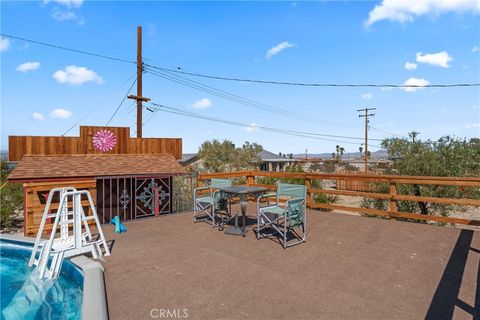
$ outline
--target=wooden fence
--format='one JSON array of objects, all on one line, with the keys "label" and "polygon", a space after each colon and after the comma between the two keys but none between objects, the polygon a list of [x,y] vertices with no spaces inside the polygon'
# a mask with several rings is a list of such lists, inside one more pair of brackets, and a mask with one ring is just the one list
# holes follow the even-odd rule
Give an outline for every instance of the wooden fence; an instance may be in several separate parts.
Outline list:
[{"label": "wooden fence", "polygon": [[[480,226],[480,212],[478,220],[474,220],[450,217],[426,215],[414,213],[400,212],[397,207],[397,201],[409,201],[433,203],[468,206],[480,207],[480,200],[465,198],[447,198],[420,196],[401,194],[397,192],[399,185],[431,185],[480,188],[480,178],[452,177],[412,176],[357,174],[338,173],[334,174],[320,173],[299,173],[252,171],[243,171],[241,172],[219,173],[206,173],[198,175],[198,186],[202,185],[203,181],[215,178],[240,178],[245,180],[247,185],[262,186],[274,190],[275,185],[264,185],[256,183],[257,177],[267,177],[281,179],[287,178],[292,179],[303,179],[307,189],[307,207],[314,209],[324,209],[348,211],[386,217],[391,219],[400,218],[426,220],[444,223],[449,223]],[[359,191],[316,189],[311,187],[314,180],[334,180],[361,181],[365,183],[386,183],[389,187],[389,193],[363,192]],[[388,209],[384,210],[312,202],[312,197],[316,194],[362,197],[372,199],[382,199],[388,201]]]},{"label": "wooden fence", "polygon": [[178,138],[130,138],[130,128],[125,127],[80,126],[80,137],[48,136],[9,136],[9,161],[20,161],[24,154],[45,155],[64,155],[87,154],[92,154],[103,153],[94,148],[93,143],[93,137],[99,130],[106,129],[110,130],[116,137],[116,145],[108,154],[146,154],[169,153],[174,155],[177,159],[181,159],[182,155],[182,139]]},{"label": "wooden fence", "polygon": [[[339,190],[362,191],[372,191],[372,181],[359,180],[349,179],[337,179],[336,182],[336,189]],[[359,172],[345,170],[341,170],[336,173],[343,174],[356,174]],[[369,172],[370,175],[381,175],[381,173],[372,171]]]}]

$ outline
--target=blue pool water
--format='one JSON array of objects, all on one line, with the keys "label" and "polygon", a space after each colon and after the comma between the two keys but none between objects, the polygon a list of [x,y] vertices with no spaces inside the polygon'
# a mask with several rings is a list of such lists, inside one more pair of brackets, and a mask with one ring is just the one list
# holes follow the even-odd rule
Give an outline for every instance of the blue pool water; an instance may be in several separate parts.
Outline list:
[{"label": "blue pool water", "polygon": [[0,260],[1,308],[1,319],[11,320],[16,319],[81,319],[81,310],[83,287],[83,273],[68,260],[64,261],[59,278],[55,281],[39,280],[35,270],[28,267],[28,262],[32,247],[21,243],[2,239],[0,243]]}]

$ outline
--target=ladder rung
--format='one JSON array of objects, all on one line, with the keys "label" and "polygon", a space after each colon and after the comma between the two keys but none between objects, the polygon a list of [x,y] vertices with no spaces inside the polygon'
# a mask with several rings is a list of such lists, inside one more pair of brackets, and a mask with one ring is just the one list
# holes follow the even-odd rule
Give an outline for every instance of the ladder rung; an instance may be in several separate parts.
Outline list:
[{"label": "ladder rung", "polygon": [[59,222],[60,225],[72,223],[74,222],[74,219],[69,219],[71,220],[67,220]]},{"label": "ladder rung", "polygon": [[[79,206],[77,200],[86,192],[82,191],[78,191],[74,188],[63,188],[53,192],[59,192],[60,199],[64,199],[64,205],[60,206],[57,210],[51,210],[50,206],[44,209],[43,222],[47,219],[55,219],[56,228],[52,230],[49,239],[45,240],[40,240],[43,229],[38,231],[37,240],[38,244],[33,248],[31,257],[32,265],[36,266],[40,271],[39,275],[41,279],[48,279],[57,278],[64,258],[69,257],[84,252],[90,251],[95,258],[101,258],[104,254],[99,245],[104,245],[105,254],[110,255],[100,224],[96,224],[100,237],[92,237],[90,229],[90,223],[85,222],[92,220],[98,223],[98,217],[92,208],[94,215],[86,216],[81,205]],[[89,201],[90,207],[94,208],[91,197],[89,197]],[[52,190],[49,195],[48,203],[50,203],[52,196]],[[73,234],[69,229],[71,223],[73,227]],[[80,237],[80,244],[76,241]],[[57,232],[61,234],[57,238]],[[81,235],[75,234],[79,231]],[[69,192],[68,196],[65,192]]]}]

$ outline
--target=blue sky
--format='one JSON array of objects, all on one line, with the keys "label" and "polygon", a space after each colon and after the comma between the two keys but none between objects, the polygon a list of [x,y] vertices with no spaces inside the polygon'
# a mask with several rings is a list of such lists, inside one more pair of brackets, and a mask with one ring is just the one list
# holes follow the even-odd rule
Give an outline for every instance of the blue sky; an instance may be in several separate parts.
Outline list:
[{"label": "blue sky", "polygon": [[[480,5],[478,1],[451,1],[287,2],[142,2],[60,0],[56,1],[1,1],[1,32],[7,34],[128,60],[136,60],[136,25],[143,25],[143,57],[148,64],[191,72],[241,78],[296,82],[400,84],[480,83]],[[244,128],[157,111],[143,128],[143,137],[182,137],[185,152],[196,152],[203,141],[213,139],[230,139],[240,146],[245,140],[257,142],[274,153],[333,152],[337,143],[350,152],[357,151],[363,140],[335,138],[331,141],[286,135],[258,130],[258,126],[362,138],[364,134],[363,119],[358,118],[357,108],[376,108],[369,132],[370,137],[380,139],[396,134],[405,136],[412,130],[419,131],[421,139],[437,139],[444,134],[470,138],[480,136],[480,88],[422,88],[414,90],[375,88],[325,88],[254,84],[188,77],[198,82],[236,95],[302,115],[299,119],[260,110],[161,78],[147,71],[143,79],[143,94],[157,103],[206,116],[252,124]],[[61,135],[102,101],[79,125],[106,125],[132,83],[136,65],[51,48],[15,39],[1,37],[1,149],[7,149],[8,135]],[[135,113],[127,99],[109,125],[130,127],[135,132]],[[377,150],[379,142],[373,140],[369,150]],[[77,125],[67,135],[79,135]],[[144,110],[144,122],[152,115]]]}]

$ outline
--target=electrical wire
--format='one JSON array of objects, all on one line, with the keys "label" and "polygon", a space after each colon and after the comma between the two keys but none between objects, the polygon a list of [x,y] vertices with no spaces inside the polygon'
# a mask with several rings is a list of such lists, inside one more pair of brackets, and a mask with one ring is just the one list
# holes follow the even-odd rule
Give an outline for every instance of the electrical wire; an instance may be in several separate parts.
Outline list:
[{"label": "electrical wire", "polygon": [[[167,106],[152,102],[150,102],[154,107],[158,107],[153,111],[160,111],[184,116],[194,118],[227,124],[241,127],[261,130],[275,133],[279,133],[289,135],[309,138],[319,140],[330,141],[358,145],[360,142],[352,142],[340,140],[329,139],[323,137],[335,137],[343,139],[363,139],[361,138],[344,136],[328,135],[298,131],[274,128],[257,125],[248,124],[201,115],[191,112],[184,111],[180,109]],[[378,139],[372,139],[372,140],[382,141]],[[372,146],[379,148],[379,146],[373,145]]]},{"label": "electrical wire", "polygon": [[[480,83],[465,83],[443,84],[414,85],[396,84],[353,84],[331,83],[309,83],[297,82],[277,81],[253,79],[220,76],[183,71],[178,67],[177,69],[166,68],[144,63],[143,65],[157,70],[166,71],[192,76],[219,80],[256,83],[278,85],[300,86],[319,87],[351,87],[355,88],[364,87],[371,87],[406,88],[443,88],[466,87],[479,87]],[[12,35],[0,33],[0,35],[6,37],[32,43],[49,47],[73,52],[97,57],[130,64],[137,64],[135,61],[118,58],[83,50],[74,49],[63,46],[48,43],[40,41]]]},{"label": "electrical wire", "polygon": [[135,61],[132,61],[100,54],[87,51],[83,50],[74,49],[58,45],[48,43],[36,40],[29,39],[2,33],[0,33],[0,35],[6,37],[32,43],[49,47],[64,50],[82,54],[88,55],[110,60],[122,62],[126,63],[137,64]]},{"label": "electrical wire", "polygon": [[413,85],[400,84],[402,85],[394,84],[352,84],[330,83],[307,83],[297,82],[275,81],[251,79],[220,76],[183,71],[176,69],[165,68],[148,64],[144,65],[148,67],[159,70],[172,72],[192,76],[205,78],[219,80],[255,83],[277,85],[299,86],[318,87],[350,87],[354,88],[367,87],[373,87],[404,88],[441,88],[464,87],[476,87],[480,86],[480,83],[466,83],[444,84]]},{"label": "electrical wire", "polygon": [[86,118],[94,111],[110,98],[110,97],[118,91],[136,75],[134,73],[132,76],[127,79],[127,80],[114,90],[107,96],[91,109],[80,119],[74,124],[66,131],[61,135],[64,136],[80,123],[82,121]]},{"label": "electrical wire", "polygon": [[391,132],[381,129],[374,127],[370,126],[368,127],[374,130],[388,134],[392,136],[395,136],[401,138],[407,138],[407,137]]},{"label": "electrical wire", "polygon": [[116,114],[119,110],[121,106],[126,99],[130,92],[137,80],[138,79],[135,79],[127,92],[118,106],[107,123],[106,122],[105,127],[108,126],[111,121],[112,121]]},{"label": "electrical wire", "polygon": [[168,80],[194,89],[220,97],[246,106],[272,113],[278,115],[292,117],[300,120],[317,123],[321,122],[327,125],[336,126],[342,126],[349,127],[339,123],[333,125],[333,121],[312,116],[307,116],[281,108],[269,105],[222,90],[198,82],[187,78],[170,73],[167,73],[159,71],[155,71],[147,67],[146,72]]}]

